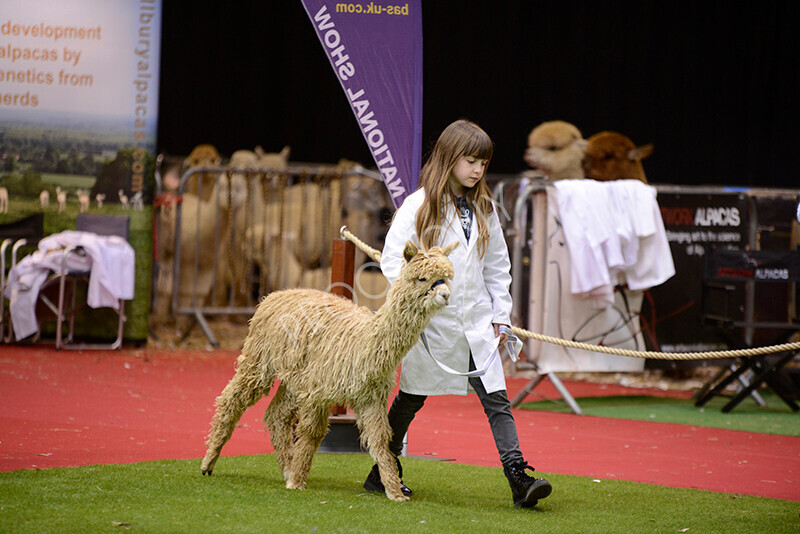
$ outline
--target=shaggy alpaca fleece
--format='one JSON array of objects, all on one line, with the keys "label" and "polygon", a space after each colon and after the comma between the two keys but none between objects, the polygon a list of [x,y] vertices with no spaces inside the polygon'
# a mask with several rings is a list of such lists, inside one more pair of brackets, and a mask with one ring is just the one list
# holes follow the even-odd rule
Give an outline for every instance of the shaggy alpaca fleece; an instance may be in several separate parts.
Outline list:
[{"label": "shaggy alpaca fleece", "polygon": [[387,400],[395,381],[396,367],[417,340],[434,313],[448,304],[450,293],[449,281],[453,276],[453,266],[447,256],[458,244],[422,251],[409,241],[404,252],[407,263],[391,288],[383,306],[375,313],[344,298],[316,290],[300,289],[273,292],[263,300],[252,317],[236,373],[217,399],[207,451],[202,464],[202,474],[211,474],[223,446],[229,439],[242,413],[269,392],[275,379],[281,382],[264,415],[279,466],[289,489],[304,489],[314,455],[328,429],[329,407],[335,404],[348,405],[355,414],[363,443],[377,464],[388,498],[399,501],[409,500],[401,492],[397,465],[388,445],[392,435],[387,416]]}]

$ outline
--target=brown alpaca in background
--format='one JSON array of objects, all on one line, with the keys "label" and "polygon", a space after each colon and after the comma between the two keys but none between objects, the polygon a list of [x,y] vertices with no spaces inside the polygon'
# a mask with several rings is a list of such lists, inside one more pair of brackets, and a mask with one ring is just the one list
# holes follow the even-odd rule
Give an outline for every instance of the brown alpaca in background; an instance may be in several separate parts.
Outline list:
[{"label": "brown alpaca in background", "polygon": [[404,356],[418,340],[433,314],[448,304],[450,293],[448,282],[453,276],[453,266],[447,256],[458,244],[422,251],[409,241],[404,250],[406,265],[391,288],[383,306],[374,313],[346,299],[316,290],[301,289],[273,292],[261,302],[252,318],[235,375],[216,400],[216,411],[207,443],[208,449],[202,464],[202,474],[211,474],[223,446],[228,441],[244,411],[270,392],[274,379],[281,382],[263,417],[288,489],[304,489],[314,455],[327,431],[329,408],[334,404],[350,406],[356,416],[362,440],[377,464],[388,498],[398,501],[409,500],[402,494],[396,461],[388,446],[392,433],[387,416],[387,400],[395,382],[396,369]]},{"label": "brown alpaca in background", "polygon": [[590,137],[587,141],[583,165],[586,178],[602,181],[608,181],[630,179],[637,180],[648,183],[641,161],[651,155],[653,150],[652,144],[637,147],[630,138],[620,133],[611,131],[604,131]]}]

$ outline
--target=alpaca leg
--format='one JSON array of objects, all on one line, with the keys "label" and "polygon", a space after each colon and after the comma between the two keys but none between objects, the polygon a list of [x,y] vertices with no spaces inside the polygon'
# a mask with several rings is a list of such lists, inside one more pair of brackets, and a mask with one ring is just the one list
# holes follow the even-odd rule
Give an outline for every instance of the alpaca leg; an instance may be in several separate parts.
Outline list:
[{"label": "alpaca leg", "polygon": [[297,421],[296,404],[291,394],[286,392],[285,386],[281,384],[269,405],[264,415],[264,423],[269,428],[271,441],[276,453],[276,458],[285,480],[289,479],[292,460],[294,439],[293,430]]},{"label": "alpaca leg", "polygon": [[377,464],[381,480],[385,488],[387,497],[395,501],[409,501],[408,497],[402,494],[399,474],[395,457],[389,450],[389,445],[392,435],[392,431],[388,421],[385,402],[372,405],[362,406],[354,410],[361,435],[362,442],[366,444],[370,454]]},{"label": "alpaca leg", "polygon": [[238,421],[245,410],[257,402],[263,395],[268,394],[271,384],[265,387],[259,387],[258,382],[251,380],[240,368],[216,400],[216,411],[212,421],[212,428],[207,441],[207,452],[202,463],[202,473],[211,475],[222,448],[230,438]]},{"label": "alpaca leg", "polygon": [[295,431],[296,438],[289,477],[286,482],[286,487],[290,489],[303,489],[310,471],[313,457],[328,429],[328,420],[329,410],[327,405],[317,406],[303,406],[299,412],[298,422]]}]

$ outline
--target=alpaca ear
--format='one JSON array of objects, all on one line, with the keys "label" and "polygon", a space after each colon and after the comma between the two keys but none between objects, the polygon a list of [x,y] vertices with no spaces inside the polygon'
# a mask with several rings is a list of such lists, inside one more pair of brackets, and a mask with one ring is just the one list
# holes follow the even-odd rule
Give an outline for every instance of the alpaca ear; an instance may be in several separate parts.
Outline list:
[{"label": "alpaca ear", "polygon": [[632,161],[639,161],[648,157],[652,154],[654,148],[653,144],[649,144],[637,147],[628,151],[628,159]]},{"label": "alpaca ear", "polygon": [[452,251],[456,249],[459,245],[459,241],[456,241],[443,249],[443,253],[445,256],[449,256]]},{"label": "alpaca ear", "polygon": [[405,245],[404,254],[403,252],[406,262],[410,262],[413,258],[418,252],[418,248],[413,242],[409,240]]}]

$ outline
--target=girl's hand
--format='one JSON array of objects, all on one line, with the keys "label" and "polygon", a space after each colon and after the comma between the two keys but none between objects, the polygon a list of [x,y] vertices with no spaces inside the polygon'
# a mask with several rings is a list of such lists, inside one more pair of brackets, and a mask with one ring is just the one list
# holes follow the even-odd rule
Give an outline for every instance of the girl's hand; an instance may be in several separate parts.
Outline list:
[{"label": "girl's hand", "polygon": [[508,341],[508,337],[506,333],[500,333],[500,327],[503,326],[510,328],[510,326],[508,325],[497,323],[493,323],[494,330],[495,334],[495,337],[500,337],[499,345],[503,345]]}]

